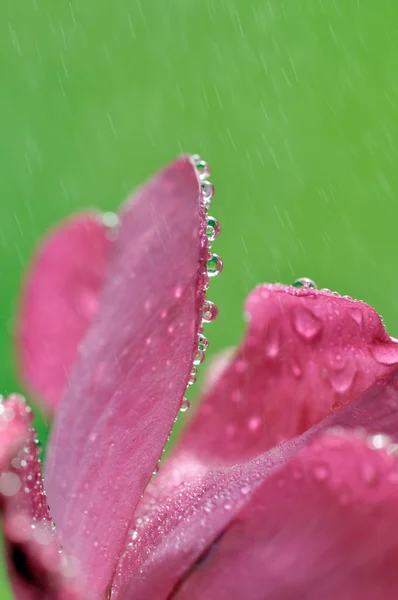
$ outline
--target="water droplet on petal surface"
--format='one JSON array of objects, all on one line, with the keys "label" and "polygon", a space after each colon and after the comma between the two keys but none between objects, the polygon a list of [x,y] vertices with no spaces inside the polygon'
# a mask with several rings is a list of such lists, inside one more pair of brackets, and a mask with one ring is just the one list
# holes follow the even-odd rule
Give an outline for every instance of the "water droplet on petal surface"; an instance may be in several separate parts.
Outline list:
[{"label": "water droplet on petal surface", "polygon": [[321,334],[323,327],[322,323],[319,318],[314,315],[311,311],[305,308],[301,307],[296,309],[293,314],[293,325],[298,335],[304,340],[308,342],[312,342],[317,337]]},{"label": "water droplet on petal surface", "polygon": [[186,398],[184,398],[181,404],[180,409],[181,412],[186,412],[190,407],[190,403],[188,399]]},{"label": "water droplet on petal surface", "polygon": [[221,228],[219,222],[213,217],[209,216],[208,218],[207,216],[207,221],[206,234],[209,241],[215,241],[218,237],[220,233]]},{"label": "water droplet on petal surface", "polygon": [[206,208],[209,207],[209,206],[214,195],[214,187],[208,180],[204,180],[201,184],[202,198]]},{"label": "water droplet on petal surface", "polygon": [[204,322],[209,323],[213,321],[217,318],[218,314],[218,309],[216,305],[212,302],[210,301],[206,301],[203,308],[203,317],[202,317]]},{"label": "water droplet on petal surface", "polygon": [[205,355],[203,351],[199,350],[198,350],[193,361],[193,365],[196,366],[200,365],[204,360],[205,359]]},{"label": "water droplet on petal surface", "polygon": [[210,169],[208,163],[204,160],[198,154],[194,154],[191,158],[198,172],[200,179],[204,180],[210,177]]},{"label": "water droplet on petal surface", "polygon": [[198,337],[198,350],[205,352],[208,348],[209,347],[209,343],[207,339],[204,335],[200,334]]},{"label": "water droplet on petal surface", "polygon": [[371,348],[371,352],[376,361],[384,365],[392,365],[398,362],[398,344],[386,343],[381,342],[377,344],[373,344]]},{"label": "water droplet on petal surface", "polygon": [[264,350],[265,348],[265,353],[268,358],[274,358],[278,355],[280,348],[280,335],[279,330],[276,326],[270,325],[266,332],[265,343]]},{"label": "water droplet on petal surface", "polygon": [[223,268],[223,264],[222,260],[217,254],[213,253],[214,254],[211,254],[207,262],[207,272],[209,277],[213,277],[219,275],[221,272]]},{"label": "water droplet on petal surface", "polygon": [[312,471],[313,477],[318,481],[323,481],[327,480],[330,474],[330,470],[328,465],[325,463],[319,463],[314,465],[313,464]]},{"label": "water droplet on petal surface", "polygon": [[310,279],[305,277],[301,277],[301,278],[296,279],[293,284],[293,287],[302,288],[302,287],[306,288],[317,289],[317,285],[314,281]]}]

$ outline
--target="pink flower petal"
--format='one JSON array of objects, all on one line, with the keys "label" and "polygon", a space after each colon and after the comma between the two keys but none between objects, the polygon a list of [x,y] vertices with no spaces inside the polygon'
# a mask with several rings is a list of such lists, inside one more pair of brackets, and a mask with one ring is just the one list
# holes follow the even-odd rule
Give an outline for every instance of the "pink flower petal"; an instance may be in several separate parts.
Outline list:
[{"label": "pink flower petal", "polygon": [[377,379],[389,372],[394,364],[398,364],[398,344],[388,336],[376,311],[364,303],[341,297],[326,291],[277,285],[264,285],[256,289],[248,298],[246,309],[249,321],[247,334],[242,344],[210,390],[206,394],[197,413],[188,427],[180,446],[184,453],[188,452],[207,462],[225,461],[232,463],[250,458],[283,441],[297,435],[350,402]]},{"label": "pink flower petal", "polygon": [[287,462],[302,448],[328,429],[343,426],[363,430],[368,435],[375,435],[375,445],[389,443],[381,432],[389,433],[394,443],[398,443],[398,369],[375,383],[351,404],[319,423],[303,434],[246,462],[231,466],[218,466],[212,461],[208,463],[181,447],[175,456],[167,461],[146,491],[136,513],[136,520],[126,544],[126,550],[117,570],[114,584],[115,600],[127,600],[133,592],[142,600],[164,600],[200,555],[205,554],[212,543],[236,516],[242,506],[249,501],[254,490],[263,483],[270,474]]},{"label": "pink flower petal", "polygon": [[49,235],[41,246],[35,258],[24,287],[18,322],[18,343],[19,365],[22,376],[37,398],[45,404],[45,408],[51,412],[56,409],[66,387],[70,370],[77,357],[79,345],[84,336],[96,310],[98,302],[98,296],[104,280],[110,243],[109,234],[99,215],[91,214],[77,215],[62,224]]},{"label": "pink flower petal", "polygon": [[284,600],[302,598],[309,600],[373,600],[377,598],[395,600],[398,592],[398,571],[396,567],[398,556],[398,470],[396,458],[388,455],[385,451],[369,448],[372,442],[349,435],[326,435],[303,451],[284,468],[270,477],[255,493],[250,501],[224,531],[219,538],[169,597],[178,600],[216,600]]},{"label": "pink flower petal", "polygon": [[115,242],[108,273],[96,318],[84,342],[79,359],[71,375],[70,386],[56,417],[55,428],[49,451],[47,490],[61,542],[68,552],[79,557],[87,579],[87,597],[102,597],[111,581],[134,510],[157,464],[183,398],[196,348],[204,297],[206,261],[208,251],[199,177],[189,157],[182,157],[157,175],[135,194],[121,214],[118,238]]},{"label": "pink flower petal", "polygon": [[[31,412],[21,397],[13,396],[1,405],[0,424],[0,441],[11,431],[16,431],[18,427],[18,445],[13,446],[13,455],[9,454],[9,461],[7,465],[3,462],[3,468],[0,477],[0,507],[11,581],[16,597],[21,600],[78,600],[78,595],[73,586],[75,581],[65,577],[65,571],[68,565],[66,559],[61,559],[53,534],[51,519],[47,506],[37,449],[35,442],[35,431],[30,428]],[[22,429],[24,433],[23,439],[21,435]]]},{"label": "pink flower petal", "polygon": [[27,406],[19,397],[15,396],[4,402],[0,401],[0,473],[8,469],[11,461],[25,443],[27,437],[31,419]]}]

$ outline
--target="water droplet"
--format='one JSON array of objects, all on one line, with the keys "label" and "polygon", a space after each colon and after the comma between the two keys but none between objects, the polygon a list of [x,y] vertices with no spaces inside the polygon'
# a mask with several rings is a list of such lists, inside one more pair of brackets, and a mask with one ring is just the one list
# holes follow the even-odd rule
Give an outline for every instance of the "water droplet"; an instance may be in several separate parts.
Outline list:
[{"label": "water droplet", "polygon": [[398,344],[394,343],[380,342],[380,343],[371,345],[371,352],[376,361],[384,365],[392,365],[398,362]]},{"label": "water droplet", "polygon": [[369,440],[368,441],[370,446],[375,449],[381,449],[386,448],[392,443],[392,439],[388,435],[384,434],[378,434],[371,436]]},{"label": "water droplet", "polygon": [[327,376],[334,391],[340,394],[346,394],[353,386],[355,377],[357,372],[354,359],[350,356],[343,358],[339,355],[332,355],[329,359],[329,369],[327,372]]},{"label": "water droplet", "polygon": [[258,430],[262,422],[260,417],[258,416],[254,416],[250,418],[248,422],[248,426],[249,430],[254,431]]},{"label": "water droplet", "polygon": [[203,316],[202,318],[204,322],[209,323],[213,321],[217,318],[218,314],[218,309],[216,305],[212,302],[210,301],[206,301],[203,308]]},{"label": "water droplet", "polygon": [[197,379],[196,376],[191,373],[188,381],[187,386],[190,386],[189,387],[195,384]]},{"label": "water droplet", "polygon": [[337,401],[332,404],[332,407],[331,407],[333,411],[337,411],[341,409],[343,405],[342,404],[342,403]]},{"label": "water droplet", "polygon": [[363,314],[361,310],[355,308],[351,310],[351,313],[350,313],[354,321],[360,326],[362,326],[363,322]]},{"label": "water droplet", "polygon": [[221,272],[223,268],[223,264],[222,260],[217,254],[213,253],[210,257],[207,262],[207,272],[209,277],[213,277],[219,275]]},{"label": "water droplet", "polygon": [[198,337],[198,350],[205,352],[208,348],[209,347],[209,343],[207,339],[204,335],[200,334]]},{"label": "water droplet", "polygon": [[248,485],[246,485],[241,488],[241,493],[244,495],[248,495],[250,493],[251,489],[252,488]]},{"label": "water droplet", "polygon": [[310,310],[303,308],[297,308],[293,314],[293,325],[296,331],[300,337],[304,340],[308,342],[314,341],[316,337],[321,334],[323,325],[319,318],[314,315]]},{"label": "water droplet", "polygon": [[180,409],[181,412],[186,412],[190,407],[190,403],[188,399],[186,398],[184,398],[181,404]]},{"label": "water droplet", "polygon": [[294,376],[298,378],[301,377],[302,373],[302,370],[298,362],[294,359],[292,359],[291,366],[292,372]]},{"label": "water droplet", "polygon": [[215,241],[218,237],[220,233],[221,228],[219,222],[213,217],[209,216],[208,218],[207,216],[207,221],[206,234],[209,241]]},{"label": "water droplet", "polygon": [[134,530],[132,533],[131,537],[133,541],[137,540],[139,536],[139,534],[137,530]]},{"label": "water droplet", "polygon": [[300,288],[304,287],[305,288],[317,289],[317,285],[314,281],[310,279],[305,277],[301,277],[301,278],[296,279],[293,284],[293,287]]},{"label": "water droplet", "polygon": [[209,206],[214,195],[214,187],[208,180],[204,180],[201,184],[202,198],[206,208],[209,207]]},{"label": "water droplet", "polygon": [[198,350],[193,361],[193,365],[196,366],[200,365],[204,360],[205,359],[205,355],[203,351],[199,350]]},{"label": "water droplet", "polygon": [[156,465],[153,471],[153,475],[156,475],[159,471],[160,467],[159,464],[156,464]]},{"label": "water droplet", "polygon": [[210,177],[210,169],[208,163],[204,160],[197,154],[193,154],[191,158],[198,172],[200,179],[206,179]]},{"label": "water droplet", "polygon": [[264,348],[266,356],[270,358],[274,358],[278,355],[280,347],[280,334],[279,330],[276,326],[271,324],[268,328],[266,332],[265,343]]},{"label": "water droplet", "polygon": [[18,493],[21,487],[21,481],[19,477],[15,473],[9,472],[4,472],[0,477],[0,493],[4,496],[11,497]]},{"label": "water droplet", "polygon": [[102,214],[102,221],[105,226],[111,229],[116,228],[119,224],[119,218],[117,214],[113,212],[106,212]]},{"label": "water droplet", "polygon": [[314,465],[313,464],[312,471],[313,477],[318,481],[324,481],[328,478],[330,474],[330,470],[328,464],[326,463],[319,463]]}]

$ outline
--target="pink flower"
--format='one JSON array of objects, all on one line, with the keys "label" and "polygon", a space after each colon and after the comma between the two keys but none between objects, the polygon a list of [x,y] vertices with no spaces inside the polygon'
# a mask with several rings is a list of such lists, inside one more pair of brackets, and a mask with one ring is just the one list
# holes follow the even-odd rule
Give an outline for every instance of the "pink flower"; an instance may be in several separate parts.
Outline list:
[{"label": "pink flower", "polygon": [[[153,479],[151,479],[184,398],[185,389],[194,380],[193,361],[199,363],[207,343],[201,331],[207,285],[206,261],[210,260],[206,228],[211,238],[218,227],[212,220],[207,226],[207,166],[196,158],[182,157],[156,176],[129,200],[112,227],[94,214],[76,216],[53,232],[38,252],[25,287],[19,317],[20,369],[28,385],[49,410],[56,412],[46,468],[46,500],[33,430],[30,429],[30,412],[19,396],[12,396],[0,406],[0,499],[10,574],[16,597],[22,600],[395,600],[398,597],[398,467],[394,451],[398,442],[398,342],[388,336],[377,313],[366,304],[305,284],[301,288],[262,284],[251,293],[246,303],[247,331],[239,348],[213,367],[204,395],[179,443]],[[211,321],[217,309],[207,302],[204,316]],[[211,258],[207,268],[221,268],[217,257]]]}]

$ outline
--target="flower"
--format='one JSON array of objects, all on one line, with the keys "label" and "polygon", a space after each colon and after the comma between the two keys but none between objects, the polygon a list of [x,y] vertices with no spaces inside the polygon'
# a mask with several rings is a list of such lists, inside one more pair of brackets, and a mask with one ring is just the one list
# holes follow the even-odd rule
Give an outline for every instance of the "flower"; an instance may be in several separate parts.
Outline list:
[{"label": "flower", "polygon": [[398,439],[398,343],[385,332],[380,316],[367,304],[314,288],[308,280],[299,281],[302,287],[261,284],[246,300],[247,330],[241,345],[214,364],[202,398],[179,443],[151,480],[188,386],[196,377],[191,365],[201,362],[206,345],[201,322],[216,317],[216,308],[206,300],[207,275],[222,268],[220,259],[208,251],[219,225],[206,213],[213,188],[207,181],[208,166],[197,157],[183,156],[143,186],[115,219],[111,214],[100,220],[95,214],[77,216],[54,231],[39,251],[25,286],[19,317],[20,369],[28,385],[55,416],[46,469],[47,505],[29,409],[17,395],[6,400],[0,407],[0,497],[11,578],[17,599],[94,600],[227,600],[320,600],[389,600],[397,597],[398,467],[395,456]]}]

